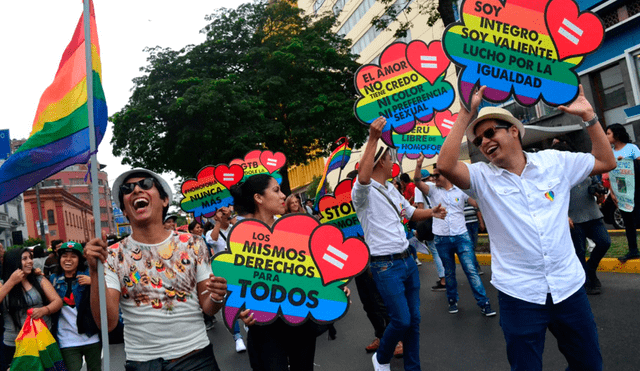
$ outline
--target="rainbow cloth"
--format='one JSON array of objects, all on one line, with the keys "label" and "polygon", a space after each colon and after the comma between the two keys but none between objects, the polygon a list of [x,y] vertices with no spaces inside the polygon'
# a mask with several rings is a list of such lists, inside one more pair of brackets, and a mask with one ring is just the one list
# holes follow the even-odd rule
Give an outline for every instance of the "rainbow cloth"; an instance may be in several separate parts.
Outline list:
[{"label": "rainbow cloth", "polygon": [[[57,72],[53,82],[45,91],[40,99],[30,135],[26,142],[0,167],[0,204],[7,202],[42,180],[74,164],[87,162],[90,156],[87,103],[87,81],[83,17],[81,16],[71,41],[64,52]],[[107,107],[101,81],[101,70],[100,53],[93,5],[91,1],[91,42],[93,85],[93,114],[96,131],[96,148],[105,134],[107,123]]]},{"label": "rainbow cloth", "polygon": [[16,349],[11,367],[11,371],[17,370],[44,371],[65,371],[67,370],[62,358],[58,345],[42,319],[32,320],[31,315],[32,309],[29,309],[27,318],[24,325],[16,339]]}]

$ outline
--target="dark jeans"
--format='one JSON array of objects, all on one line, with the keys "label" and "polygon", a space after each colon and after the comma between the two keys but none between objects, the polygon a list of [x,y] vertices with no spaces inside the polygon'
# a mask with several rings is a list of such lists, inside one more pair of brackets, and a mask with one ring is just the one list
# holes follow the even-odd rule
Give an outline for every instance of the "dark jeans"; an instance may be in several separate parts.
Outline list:
[{"label": "dark jeans", "polygon": [[216,371],[220,371],[213,352],[213,348],[212,344],[208,344],[205,348],[196,351],[180,358],[173,360],[165,360],[161,358],[143,362],[130,361],[126,361],[125,366],[125,371],[207,371],[211,370]]},{"label": "dark jeans", "polygon": [[636,232],[638,216],[638,211],[640,208],[636,207],[632,212],[626,212],[621,210],[621,215],[625,225],[625,232],[628,243],[629,253],[633,254],[637,254],[639,252],[637,242],[637,232]]},{"label": "dark jeans", "polygon": [[578,291],[562,302],[553,305],[550,294],[548,294],[546,303],[542,305],[530,303],[499,292],[500,322],[506,341],[508,358],[512,371],[542,371],[542,357],[547,327],[557,339],[559,350],[565,357],[569,365],[566,370],[577,371],[602,371],[603,365],[596,325],[585,290],[582,286]]},{"label": "dark jeans", "polygon": [[[595,273],[601,260],[609,249],[611,244],[611,240],[605,226],[602,218],[580,223],[574,223],[574,228],[570,230],[575,250],[578,257],[586,273],[588,282],[595,280]],[[586,238],[591,239],[596,245],[594,249],[591,253],[589,261],[585,261],[586,249]]]},{"label": "dark jeans", "polygon": [[404,371],[420,370],[419,347],[420,301],[419,295],[420,283],[417,266],[414,258],[410,255],[404,259],[384,260],[373,261],[370,265],[374,280],[387,309],[388,314],[391,320],[386,328],[376,355],[379,363],[389,364],[396,346],[399,341],[403,341],[404,359]]},{"label": "dark jeans", "polygon": [[317,325],[309,321],[299,326],[290,326],[280,319],[276,319],[273,323],[266,325],[254,325],[250,327],[247,336],[247,346],[249,354],[250,365],[254,371],[313,371],[316,343]]},{"label": "dark jeans", "polygon": [[375,338],[382,338],[385,330],[390,320],[385,307],[383,300],[378,291],[372,276],[370,268],[368,268],[359,275],[355,277],[356,288],[366,314],[374,329]]}]

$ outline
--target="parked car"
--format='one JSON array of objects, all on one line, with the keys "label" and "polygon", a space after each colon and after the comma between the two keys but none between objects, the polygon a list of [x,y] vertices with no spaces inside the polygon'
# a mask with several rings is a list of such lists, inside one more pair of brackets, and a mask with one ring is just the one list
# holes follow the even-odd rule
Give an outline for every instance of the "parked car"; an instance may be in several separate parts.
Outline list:
[{"label": "parked car", "polygon": [[604,203],[600,205],[601,212],[603,213],[605,223],[613,225],[617,229],[624,229],[624,222],[620,210],[616,206],[609,195],[608,195]]}]

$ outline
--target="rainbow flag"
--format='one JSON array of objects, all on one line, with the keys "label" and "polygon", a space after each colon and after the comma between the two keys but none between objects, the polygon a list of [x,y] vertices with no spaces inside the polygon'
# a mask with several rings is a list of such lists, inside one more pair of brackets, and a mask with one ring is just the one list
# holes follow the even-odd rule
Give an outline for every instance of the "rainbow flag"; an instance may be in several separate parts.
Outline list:
[{"label": "rainbow flag", "polygon": [[351,153],[351,149],[348,145],[348,140],[347,140],[335,149],[331,154],[325,165],[325,169],[323,173],[323,177],[319,183],[316,193],[315,201],[314,203],[317,209],[318,202],[326,193],[326,187],[327,175],[332,171],[339,168],[343,169],[349,161]]},{"label": "rainbow flag", "polygon": [[[90,157],[90,148],[88,122],[85,43],[83,17],[81,16],[71,41],[64,52],[57,72],[53,82],[45,91],[40,99],[30,135],[26,142],[0,167],[0,204],[7,202],[42,180],[74,164],[87,162]],[[101,72],[100,51],[92,1],[90,5],[91,11],[90,18],[93,85],[93,114],[96,131],[96,146],[102,141],[107,125],[107,107],[101,83]]]},{"label": "rainbow flag", "polygon": [[62,358],[58,345],[42,319],[33,320],[30,315],[31,311],[30,309],[26,321],[16,339],[16,349],[10,370],[55,371],[65,371],[67,370]]}]

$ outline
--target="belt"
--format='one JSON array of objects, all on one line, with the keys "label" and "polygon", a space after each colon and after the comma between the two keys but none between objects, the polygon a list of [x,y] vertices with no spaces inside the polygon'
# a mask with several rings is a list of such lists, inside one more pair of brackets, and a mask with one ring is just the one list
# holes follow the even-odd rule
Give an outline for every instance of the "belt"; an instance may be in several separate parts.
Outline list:
[{"label": "belt", "polygon": [[387,260],[393,260],[404,259],[410,256],[411,254],[408,248],[406,250],[400,253],[392,254],[393,255],[374,256],[370,256],[370,260],[371,262]]}]

